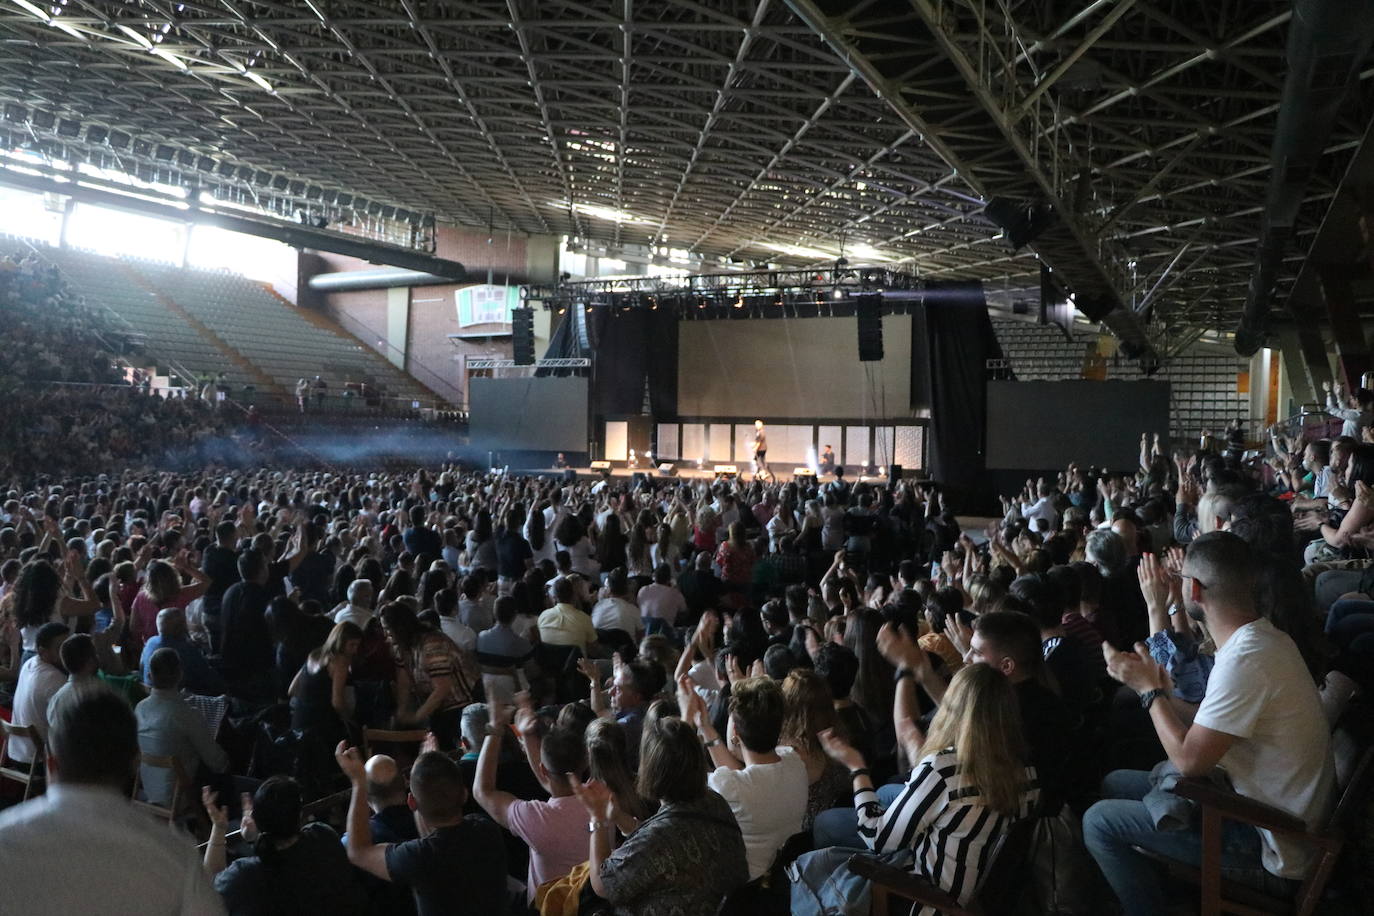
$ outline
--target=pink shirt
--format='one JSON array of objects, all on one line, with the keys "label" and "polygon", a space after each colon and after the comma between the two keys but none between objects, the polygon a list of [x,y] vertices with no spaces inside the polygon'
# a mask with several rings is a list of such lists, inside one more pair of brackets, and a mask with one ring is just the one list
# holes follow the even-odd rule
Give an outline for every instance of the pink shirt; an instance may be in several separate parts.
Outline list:
[{"label": "pink shirt", "polygon": [[506,810],[511,832],[528,844],[530,851],[527,885],[527,898],[533,902],[538,887],[546,882],[566,875],[577,865],[588,860],[586,831],[587,815],[585,807],[573,795],[546,801],[517,801]]},{"label": "pink shirt", "polygon": [[[155,606],[154,601],[147,596],[146,592],[140,589],[133,600],[130,614],[132,630],[142,644],[157,635],[156,618],[162,607]],[[163,607],[178,607],[184,609],[189,602],[178,596]]]}]

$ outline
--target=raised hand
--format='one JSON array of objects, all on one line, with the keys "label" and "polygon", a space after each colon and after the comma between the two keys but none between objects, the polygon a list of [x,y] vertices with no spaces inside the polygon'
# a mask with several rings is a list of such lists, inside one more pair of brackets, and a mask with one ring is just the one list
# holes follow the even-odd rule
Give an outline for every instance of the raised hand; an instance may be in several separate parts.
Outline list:
[{"label": "raised hand", "polygon": [[737,656],[732,653],[727,656],[726,663],[727,680],[732,683],[745,679],[745,674]]},{"label": "raised hand", "polygon": [[577,660],[577,667],[578,671],[589,679],[593,685],[600,685],[600,673],[595,662],[588,658],[584,657]]},{"label": "raised hand", "polygon": [[1168,571],[1153,554],[1145,553],[1141,557],[1137,572],[1138,582],[1147,606],[1154,611],[1162,611],[1167,606],[1171,589],[1170,575]]},{"label": "raised hand", "polygon": [[576,773],[567,773],[567,778],[577,799],[582,803],[591,819],[608,823],[614,821],[616,816],[616,808],[614,795],[604,781],[594,779],[583,783]]},{"label": "raised hand", "polygon": [[850,771],[864,767],[864,760],[861,754],[836,733],[834,729],[828,728],[818,732],[818,738],[825,753],[832,759],[844,766]]},{"label": "raised hand", "polygon": [[218,804],[218,793],[214,792],[209,786],[203,786],[201,796],[202,804],[213,826],[222,830],[227,827],[228,819],[227,808]]},{"label": "raised hand", "polygon": [[923,661],[929,664],[924,652],[915,641],[910,638],[906,631],[894,623],[888,622],[881,627],[876,638],[876,645],[881,655],[892,665],[917,670]]},{"label": "raised hand", "polygon": [[365,781],[365,766],[360,753],[356,747],[350,747],[345,739],[337,745],[335,752],[335,759],[341,771],[354,783]]}]

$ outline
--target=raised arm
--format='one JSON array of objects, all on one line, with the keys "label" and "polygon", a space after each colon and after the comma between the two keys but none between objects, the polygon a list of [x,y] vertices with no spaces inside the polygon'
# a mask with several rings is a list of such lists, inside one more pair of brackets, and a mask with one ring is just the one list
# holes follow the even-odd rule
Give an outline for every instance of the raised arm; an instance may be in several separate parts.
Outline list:
[{"label": "raised arm", "polygon": [[373,842],[370,825],[364,764],[358,749],[348,747],[347,741],[341,741],[336,749],[335,757],[340,768],[349,779],[351,791],[347,820],[347,852],[349,861],[355,866],[383,880],[391,881],[386,859],[386,851],[390,844],[377,844]]},{"label": "raised arm", "polygon": [[474,793],[476,800],[486,813],[503,828],[510,830],[509,810],[519,800],[513,794],[496,789],[496,780],[502,741],[511,721],[512,708],[503,704],[493,704],[490,719],[480,753],[474,779]]}]

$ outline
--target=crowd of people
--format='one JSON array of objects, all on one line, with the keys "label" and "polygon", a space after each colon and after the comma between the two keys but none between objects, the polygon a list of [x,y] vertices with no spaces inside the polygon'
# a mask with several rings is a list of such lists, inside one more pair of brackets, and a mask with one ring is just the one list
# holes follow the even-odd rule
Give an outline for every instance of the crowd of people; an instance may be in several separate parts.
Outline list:
[{"label": "crowd of people", "polygon": [[[1273,463],[1256,462],[1235,442],[1176,456],[1142,439],[1140,468],[1124,475],[1074,465],[1005,499],[1002,519],[963,531],[937,485],[849,483],[843,474],[791,482],[515,478],[451,466],[403,473],[245,470],[16,478],[0,509],[0,701],[20,734],[6,742],[5,759],[47,785],[42,796],[0,813],[0,892],[42,912],[219,912],[715,914],[726,900],[748,912],[853,913],[867,882],[844,863],[867,852],[967,904],[1011,826],[1035,819],[1027,899],[1048,912],[1165,913],[1174,890],[1140,849],[1196,865],[1202,853],[1197,810],[1167,787],[1223,769],[1234,791],[1319,829],[1329,816],[1367,723],[1374,647],[1374,564],[1367,560],[1374,445],[1348,437],[1275,443]],[[1294,897],[1314,867],[1315,851],[1290,833],[1241,827],[1226,836],[1226,875],[1276,897]],[[150,807],[201,843],[146,819]]]},{"label": "crowd of people", "polygon": [[6,400],[7,421],[0,433],[0,479],[23,478],[39,473],[62,474],[92,473],[130,465],[145,467],[201,467],[214,464],[242,464],[254,458],[255,439],[241,414],[213,410],[211,404],[192,398],[167,398],[149,389],[146,373],[127,371],[118,363],[122,352],[131,366],[139,363],[127,334],[68,287],[59,271],[35,257],[0,256],[0,331],[6,343],[0,350],[0,393]]}]

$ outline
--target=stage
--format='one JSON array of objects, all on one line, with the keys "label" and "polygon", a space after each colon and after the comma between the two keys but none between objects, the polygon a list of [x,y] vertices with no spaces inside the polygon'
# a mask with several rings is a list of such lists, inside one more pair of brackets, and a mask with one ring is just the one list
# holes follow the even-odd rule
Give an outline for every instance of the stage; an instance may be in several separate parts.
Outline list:
[{"label": "stage", "polygon": [[[676,480],[693,482],[700,481],[712,481],[723,476],[734,476],[747,483],[753,482],[756,476],[750,466],[737,465],[738,475],[718,475],[711,465],[699,467],[694,464],[677,465],[672,475],[662,475],[655,466],[631,467],[627,463],[617,462],[609,470],[586,467],[579,467],[563,469],[549,468],[508,468],[506,472],[513,476],[558,478],[570,470],[578,481],[595,481],[607,473],[612,480],[628,480],[641,473],[651,480],[667,481]],[[795,465],[784,468],[773,466],[771,470],[776,482],[786,483],[803,477],[795,474]],[[862,482],[878,485],[887,485],[888,477],[874,474],[854,477],[847,475],[845,479],[852,484]],[[833,474],[807,475],[805,479],[814,479],[821,483],[834,480]]]}]

